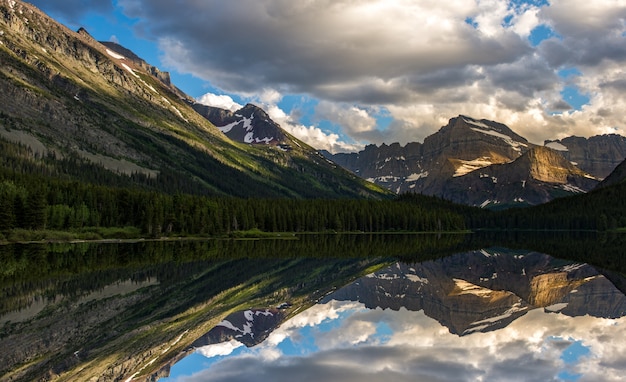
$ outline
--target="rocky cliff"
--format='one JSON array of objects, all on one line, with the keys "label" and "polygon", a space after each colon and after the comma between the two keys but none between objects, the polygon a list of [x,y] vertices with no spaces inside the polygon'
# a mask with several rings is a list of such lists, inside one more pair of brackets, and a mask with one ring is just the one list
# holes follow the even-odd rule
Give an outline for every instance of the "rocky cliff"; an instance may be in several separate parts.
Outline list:
[{"label": "rocky cliff", "polygon": [[588,138],[572,136],[559,140],[546,141],[544,145],[557,150],[568,160],[584,171],[589,173],[600,179],[606,178],[626,157],[626,137],[615,134],[607,134]]},{"label": "rocky cliff", "polygon": [[[564,156],[560,145],[553,143],[545,147],[534,145],[504,125],[493,121],[473,119],[467,116],[459,116],[452,119],[436,133],[426,138],[423,143],[410,143],[403,147],[398,144],[377,146],[371,145],[358,153],[327,155],[331,159],[360,176],[384,186],[397,193],[413,192],[440,196],[459,203],[485,207],[541,204],[558,197],[591,190],[597,183],[597,175],[582,170]],[[608,140],[621,140],[616,136],[608,136]],[[616,152],[622,146],[616,144]]]}]

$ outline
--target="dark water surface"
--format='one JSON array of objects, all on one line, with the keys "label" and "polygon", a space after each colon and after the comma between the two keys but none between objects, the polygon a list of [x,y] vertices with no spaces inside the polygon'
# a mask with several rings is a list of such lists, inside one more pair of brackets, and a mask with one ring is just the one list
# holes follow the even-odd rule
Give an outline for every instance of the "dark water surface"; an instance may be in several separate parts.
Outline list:
[{"label": "dark water surface", "polygon": [[624,236],[546,234],[540,235],[310,235],[268,240],[161,241],[136,243],[17,245],[0,247],[0,380],[95,380],[234,381],[255,380],[290,381],[411,380],[432,381],[555,380],[621,380],[626,370],[626,351],[623,339],[626,312]]}]

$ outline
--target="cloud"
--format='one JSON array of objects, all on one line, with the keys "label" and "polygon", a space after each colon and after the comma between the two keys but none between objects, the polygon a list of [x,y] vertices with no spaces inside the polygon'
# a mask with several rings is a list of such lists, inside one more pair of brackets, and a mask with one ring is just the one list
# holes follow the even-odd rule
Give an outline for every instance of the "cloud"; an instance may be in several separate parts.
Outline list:
[{"label": "cloud", "polygon": [[[276,98],[285,95],[302,95],[318,101],[317,115],[343,127],[341,135],[299,122],[295,113],[284,116],[284,128],[315,147],[336,150],[362,147],[361,142],[398,142],[421,141],[458,114],[498,120],[536,143],[573,134],[587,136],[608,132],[626,133],[623,84],[626,79],[626,4],[622,1],[554,0],[550,1],[464,0],[445,2],[434,0],[309,0],[305,1],[271,0],[208,1],[118,0],[116,4],[134,23],[137,34],[158,42],[163,68],[191,74],[206,81],[222,92],[255,99],[263,105],[278,105]],[[74,17],[90,12],[110,12],[112,2],[92,0],[88,2],[66,1],[47,6]],[[573,81],[581,93],[589,96],[589,104],[575,109],[566,107],[561,91]],[[375,109],[388,109],[393,120],[384,130],[367,117],[377,118]],[[531,44],[528,37],[542,27],[551,32]],[[578,74],[572,79],[558,75],[564,69],[576,69]],[[362,110],[368,114],[359,120]],[[417,114],[417,109],[431,112]]]},{"label": "cloud", "polygon": [[322,101],[315,107],[315,117],[321,120],[327,120],[341,126],[346,134],[358,140],[367,140],[371,142],[375,142],[380,141],[381,133],[377,128],[377,120],[366,110],[357,106],[335,103],[327,101]]},{"label": "cloud", "polygon": [[463,70],[468,65],[491,65],[514,61],[529,51],[528,43],[512,31],[504,30],[496,37],[482,32],[486,27],[476,31],[463,20],[478,9],[473,1],[463,1],[448,5],[432,1],[310,1],[300,4],[276,0],[248,0],[226,3],[220,1],[188,2],[185,7],[166,1],[151,1],[149,6],[141,6],[142,0],[126,0],[120,2],[130,16],[141,18],[140,24],[159,38],[165,61],[180,71],[192,73],[225,90],[237,92],[253,92],[265,87],[310,94],[325,99],[341,99],[343,94],[355,94],[363,89],[363,83],[370,84],[363,99],[378,103],[405,99],[407,95],[404,90],[393,85],[407,78],[445,70]]},{"label": "cloud", "polygon": [[341,140],[339,134],[324,131],[318,127],[314,126],[307,126],[298,122],[297,117],[298,111],[296,107],[289,115],[277,105],[283,98],[281,93],[274,89],[267,88],[262,90],[258,96],[252,98],[251,101],[255,103],[266,111],[272,120],[279,124],[285,130],[297,138],[317,149],[326,150],[332,153],[338,152],[355,151],[361,149],[363,145],[348,143]]},{"label": "cloud", "polygon": [[244,346],[241,342],[234,340],[225,342],[204,346],[197,349],[196,351],[208,358],[219,356],[224,356],[229,355],[236,349],[240,347]]},{"label": "cloud", "polygon": [[[559,373],[566,370],[573,374],[583,374],[580,380],[598,380],[616,381],[622,376],[626,365],[624,344],[613,337],[623,322],[623,318],[617,321],[587,316],[570,317],[560,314],[546,313],[541,309],[532,310],[503,329],[460,337],[449,333],[447,329],[421,311],[366,309],[359,303],[331,301],[327,304],[316,305],[286,323],[270,335],[267,341],[244,354],[216,362],[211,368],[179,381],[219,381],[256,380],[291,381],[296,376],[299,381],[339,380],[344,381],[377,381],[381,379],[399,381],[429,381],[530,380],[557,381]],[[299,343],[304,354],[287,354],[279,345],[286,339],[305,335],[299,329],[326,323],[327,329],[308,329],[316,346],[310,349],[303,345],[311,343],[304,339]],[[562,357],[566,349],[577,341],[591,350],[591,355],[580,357],[575,363],[566,363]],[[390,330],[386,341],[380,341],[381,335],[375,329],[375,323],[384,323]],[[264,347],[272,349],[272,358],[259,356],[268,351]],[[278,335],[279,341],[271,340]]]},{"label": "cloud", "polygon": [[235,111],[243,107],[243,106],[234,101],[230,96],[226,95],[219,95],[211,93],[207,93],[196,99],[197,102],[208,106],[216,107],[232,111]]}]

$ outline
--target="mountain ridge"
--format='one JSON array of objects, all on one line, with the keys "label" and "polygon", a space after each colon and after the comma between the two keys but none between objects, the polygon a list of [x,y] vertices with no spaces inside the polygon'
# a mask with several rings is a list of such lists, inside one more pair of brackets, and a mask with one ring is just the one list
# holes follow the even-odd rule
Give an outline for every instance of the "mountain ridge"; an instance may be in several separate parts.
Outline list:
[{"label": "mountain ridge", "polygon": [[[626,145],[621,145],[626,138],[616,135],[600,136],[590,139],[591,143],[580,139],[564,139],[560,141],[546,141],[546,146],[534,145],[502,123],[460,115],[451,119],[435,133],[425,138],[423,143],[411,142],[403,146],[397,143],[379,146],[369,145],[357,153],[324,154],[329,158],[354,173],[389,189],[396,193],[412,192],[440,196],[454,202],[476,206],[501,208],[542,204],[555,198],[592,190],[611,166],[615,166],[626,157]],[[600,147],[612,147],[603,159],[597,160],[590,154],[602,152]],[[516,161],[530,151],[542,155],[529,157],[525,167]],[[487,179],[506,179],[488,186],[484,184]],[[533,192],[528,189],[520,191],[531,180]],[[572,148],[569,157],[562,155],[568,151],[566,144]],[[576,159],[582,163],[581,167],[571,159]]]},{"label": "mountain ridge", "polygon": [[362,197],[375,198],[386,197],[386,191],[361,179],[329,162],[308,145],[291,138],[295,143],[289,152],[279,148],[245,145],[228,138],[190,106],[192,99],[172,85],[167,75],[123,47],[98,42],[84,29],[74,32],[56,22],[32,5],[18,1],[1,0],[0,5],[0,99],[2,116],[0,134],[4,139],[34,147],[58,158],[77,156],[79,161],[95,164],[121,176],[139,173],[151,179],[158,189],[166,189],[172,182],[185,185],[182,189],[208,195],[311,198]]}]

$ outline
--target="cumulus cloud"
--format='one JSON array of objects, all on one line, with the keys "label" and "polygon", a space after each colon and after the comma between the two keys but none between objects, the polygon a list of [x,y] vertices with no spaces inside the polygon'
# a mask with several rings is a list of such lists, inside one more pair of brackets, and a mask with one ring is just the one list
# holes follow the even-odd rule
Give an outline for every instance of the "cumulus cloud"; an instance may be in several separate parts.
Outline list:
[{"label": "cumulus cloud", "polygon": [[365,139],[371,142],[380,141],[381,132],[376,129],[377,122],[375,118],[371,116],[368,110],[351,105],[346,105],[326,101],[322,101],[317,106],[315,111],[316,117],[322,120],[327,120],[341,126],[346,134],[357,139],[361,140]]},{"label": "cumulus cloud", "polygon": [[297,138],[318,149],[326,150],[332,153],[352,151],[357,151],[364,146],[357,143],[348,143],[340,139],[339,134],[324,131],[318,127],[312,125],[308,126],[300,123],[297,118],[298,112],[297,107],[288,115],[278,104],[283,98],[282,94],[274,89],[264,89],[258,96],[252,98],[253,102],[265,110],[272,119],[288,132]]},{"label": "cumulus cloud", "polygon": [[[570,317],[561,314],[545,313],[541,308],[531,311],[501,330],[458,337],[420,311],[368,310],[358,303],[332,301],[327,304],[313,306],[309,314],[297,316],[269,336],[268,341],[245,354],[216,362],[210,369],[179,381],[217,381],[258,380],[289,381],[296,376],[299,381],[339,380],[346,381],[377,381],[382,379],[398,381],[454,381],[529,380],[556,381],[563,371],[581,375],[580,380],[619,381],[624,370],[624,345],[614,337],[624,319],[616,321],[588,316]],[[281,352],[279,345],[287,336],[301,335],[299,328],[317,325],[332,322],[329,330],[308,330],[316,346],[298,355],[286,354],[276,358],[276,352]],[[591,354],[580,357],[571,364],[562,358],[564,351],[576,342],[589,349]],[[376,323],[384,323],[391,331],[386,341],[379,341],[380,335],[376,330]],[[263,347],[272,348],[274,357],[259,357],[268,350]],[[272,341],[273,336],[278,336],[280,341]]]},{"label": "cumulus cloud", "polygon": [[[397,142],[420,141],[458,113],[504,122],[535,143],[574,134],[588,136],[606,132],[626,133],[625,103],[622,89],[626,74],[622,69],[626,62],[626,4],[622,1],[554,0],[550,1],[468,0],[445,2],[434,0],[312,0],[304,1],[270,0],[208,1],[118,0],[116,5],[134,21],[139,35],[158,41],[162,62],[167,68],[202,78],[224,92],[257,99],[262,104],[277,105],[276,98],[286,94],[299,94],[319,100],[318,115],[344,127],[343,134],[336,134],[300,123],[293,114],[286,116],[288,130],[317,148],[359,148],[340,137],[349,136],[353,142]],[[88,2],[58,1],[52,7],[74,15],[94,10],[111,10],[111,2],[92,0]],[[567,108],[561,93],[566,84],[589,96],[589,103],[583,107]],[[378,108],[389,110],[394,121],[383,131],[364,116],[357,122],[362,111],[376,118],[370,111]],[[551,30],[548,36],[530,38],[539,26]],[[564,78],[558,72],[574,68],[578,70],[576,78]],[[415,110],[428,110],[431,114],[417,114]]]},{"label": "cumulus cloud", "polygon": [[219,95],[211,93],[207,93],[196,99],[197,102],[208,106],[216,107],[228,110],[235,111],[243,107],[243,106],[234,101],[230,96],[226,95]]}]

